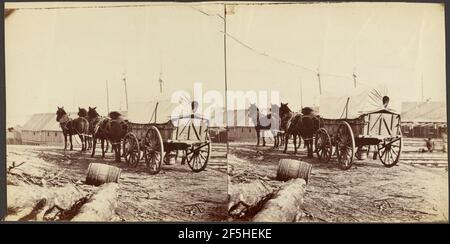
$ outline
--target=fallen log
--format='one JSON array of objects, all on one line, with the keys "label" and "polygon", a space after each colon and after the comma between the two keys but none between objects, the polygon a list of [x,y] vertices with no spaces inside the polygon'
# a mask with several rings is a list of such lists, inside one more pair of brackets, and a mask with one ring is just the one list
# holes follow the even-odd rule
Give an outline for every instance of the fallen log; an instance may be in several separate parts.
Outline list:
[{"label": "fallen log", "polygon": [[117,204],[117,199],[118,195],[117,193],[118,187],[118,183],[107,183],[100,186],[98,192],[93,195],[81,208],[79,212],[75,217],[70,220],[75,221],[79,221],[83,222],[86,221],[111,221],[115,219],[115,211]]},{"label": "fallen log", "polygon": [[[24,184],[19,186],[13,185],[8,185],[7,194],[7,215],[4,220],[11,221],[28,221],[59,220],[56,216],[58,212],[70,209],[79,200],[88,196],[89,192],[78,188],[74,185],[68,185],[64,187],[45,188],[35,185],[28,185]],[[56,209],[57,211],[52,211]]]},{"label": "fallen log", "polygon": [[259,212],[253,217],[253,222],[290,222],[294,221],[298,213],[303,202],[303,197],[305,192],[306,184],[304,179],[297,178],[290,180],[280,187],[279,191],[275,193],[272,199],[268,200]]},{"label": "fallen log", "polygon": [[260,209],[267,199],[268,199],[273,195],[274,188],[267,183],[261,180],[257,180],[250,182],[246,183],[230,184],[228,186],[228,215],[237,218],[242,218],[251,215],[255,213]]}]

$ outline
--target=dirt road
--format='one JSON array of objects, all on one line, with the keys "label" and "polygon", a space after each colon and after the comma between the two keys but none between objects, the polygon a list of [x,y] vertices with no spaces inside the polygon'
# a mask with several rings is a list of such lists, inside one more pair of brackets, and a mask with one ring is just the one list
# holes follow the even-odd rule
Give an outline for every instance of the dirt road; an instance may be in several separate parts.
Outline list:
[{"label": "dirt road", "polygon": [[275,177],[279,158],[289,158],[302,160],[312,164],[313,168],[305,196],[305,201],[302,209],[305,214],[300,221],[329,222],[423,222],[448,221],[448,171],[446,166],[438,168],[400,162],[396,167],[386,168],[377,160],[356,161],[352,168],[346,171],[339,169],[335,157],[327,164],[320,164],[317,159],[306,159],[306,153],[303,148],[294,156],[292,147],[289,154],[283,154],[281,149],[274,150],[269,147],[257,147],[252,143],[231,143],[228,158],[228,164],[231,172],[240,177]]},{"label": "dirt road", "polygon": [[123,163],[114,163],[113,154],[108,153],[105,160],[97,156],[91,159],[88,153],[81,153],[77,151],[65,151],[58,147],[13,145],[7,145],[7,165],[26,163],[12,170],[16,172],[23,172],[39,180],[43,179],[57,186],[63,186],[69,182],[84,181],[89,163],[93,162],[109,164],[122,168],[122,172],[119,185],[119,200],[116,212],[118,220],[127,221],[221,221],[226,219],[227,186],[225,145],[215,143],[210,163],[204,172],[193,173],[187,165],[181,165],[179,161],[174,165],[163,165],[161,172],[156,175],[150,175],[141,168],[129,168]]}]

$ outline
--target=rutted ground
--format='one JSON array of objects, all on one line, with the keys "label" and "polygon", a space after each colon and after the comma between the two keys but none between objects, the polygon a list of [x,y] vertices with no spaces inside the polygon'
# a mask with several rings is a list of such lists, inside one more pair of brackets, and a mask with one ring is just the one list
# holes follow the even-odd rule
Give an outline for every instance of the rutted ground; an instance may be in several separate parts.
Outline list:
[{"label": "rutted ground", "polygon": [[229,169],[233,176],[232,180],[238,181],[248,178],[270,178],[275,177],[279,159],[288,158],[302,160],[312,164],[313,168],[306,191],[304,203],[302,209],[305,214],[299,221],[330,222],[413,222],[448,221],[448,168],[438,168],[407,164],[402,162],[391,168],[385,168],[380,161],[370,159],[363,161],[356,161],[351,169],[344,171],[339,168],[334,157],[329,164],[320,164],[317,159],[307,159],[305,150],[301,148],[298,154],[294,156],[292,147],[289,154],[283,154],[281,149],[275,150],[269,147],[257,147],[253,144],[243,143],[231,143],[228,158]]},{"label": "rutted ground", "polygon": [[23,173],[30,184],[40,184],[44,182],[51,186],[61,187],[65,185],[75,183],[80,184],[84,181],[89,163],[93,162],[109,164],[123,169],[120,179],[118,196],[118,206],[116,210],[116,219],[124,221],[222,221],[226,219],[227,190],[227,179],[226,174],[222,169],[226,164],[226,159],[223,151],[224,145],[213,145],[213,150],[211,164],[203,171],[199,173],[193,173],[187,165],[181,165],[179,161],[174,165],[163,165],[161,172],[156,175],[150,175],[142,168],[129,168],[123,163],[115,163],[112,154],[108,153],[106,159],[101,159],[99,155],[91,159],[88,153],[81,153],[77,151],[65,151],[58,147],[14,145],[7,145],[7,164],[9,168],[13,163],[17,166],[23,162],[25,163],[13,169],[10,172]]}]

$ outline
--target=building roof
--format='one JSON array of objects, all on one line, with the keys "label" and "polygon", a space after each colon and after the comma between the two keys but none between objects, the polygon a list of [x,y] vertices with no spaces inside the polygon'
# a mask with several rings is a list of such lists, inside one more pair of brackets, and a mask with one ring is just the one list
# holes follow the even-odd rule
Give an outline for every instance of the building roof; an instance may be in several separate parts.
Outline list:
[{"label": "building roof", "polygon": [[[22,130],[35,131],[60,131],[61,129],[59,124],[56,120],[56,116],[55,113],[39,113],[31,116],[31,118],[26,122],[22,128]],[[77,113],[69,113],[70,118],[74,118],[78,116]]]},{"label": "building roof", "polygon": [[[61,129],[60,125],[56,120],[56,114],[54,113],[38,113],[33,115],[32,115],[29,120],[25,123],[23,127],[19,127],[21,131],[25,130],[26,131],[61,131]],[[73,119],[78,117],[78,113],[76,112],[69,112],[69,117]],[[119,111],[122,115],[127,116],[127,111]]]},{"label": "building roof", "polygon": [[402,103],[402,109],[401,118],[403,122],[414,122],[418,123],[431,122],[437,122],[446,123],[447,119],[446,102],[428,102],[406,102]]}]

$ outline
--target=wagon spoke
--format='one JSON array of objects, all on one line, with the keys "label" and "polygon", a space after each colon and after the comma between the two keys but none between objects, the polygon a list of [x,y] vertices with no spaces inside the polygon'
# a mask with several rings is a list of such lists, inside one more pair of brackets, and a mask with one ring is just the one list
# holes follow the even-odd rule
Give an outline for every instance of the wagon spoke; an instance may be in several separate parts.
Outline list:
[{"label": "wagon spoke", "polygon": [[381,153],[380,157],[383,157],[386,151],[386,148],[384,147],[382,148],[380,148],[379,151],[382,150],[383,150],[382,155]]},{"label": "wagon spoke", "polygon": [[396,158],[398,155],[398,153],[394,150],[392,150],[392,153],[395,154]]},{"label": "wagon spoke", "polygon": [[[388,154],[386,153],[384,155],[385,162],[386,161],[388,161],[386,159]],[[389,150],[387,149],[386,148],[385,152],[387,151]]]},{"label": "wagon spoke", "polygon": [[390,150],[390,153],[389,153],[391,161],[392,162],[395,160],[393,156],[394,153],[392,152],[395,150]]},{"label": "wagon spoke", "polygon": [[206,157],[201,154],[199,154],[200,156],[203,160],[208,160],[205,158]]},{"label": "wagon spoke", "polygon": [[195,156],[194,159],[194,168],[197,169],[199,168],[195,166],[198,166],[199,157],[197,156]]}]

